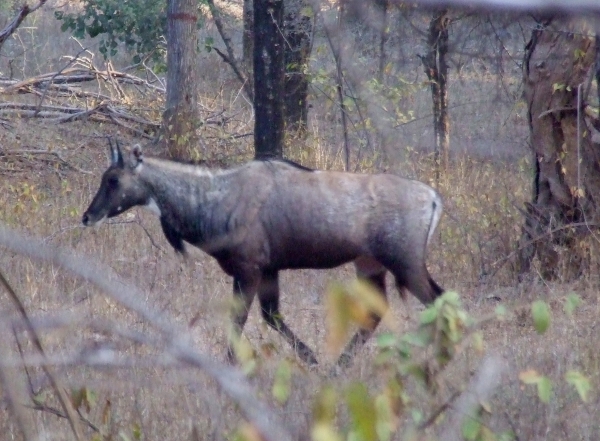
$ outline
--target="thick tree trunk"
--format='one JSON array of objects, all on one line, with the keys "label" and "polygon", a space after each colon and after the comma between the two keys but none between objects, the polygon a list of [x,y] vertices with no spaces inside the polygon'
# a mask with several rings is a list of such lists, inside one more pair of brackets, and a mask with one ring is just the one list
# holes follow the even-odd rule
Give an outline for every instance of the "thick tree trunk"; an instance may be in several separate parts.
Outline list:
[{"label": "thick tree trunk", "polygon": [[286,129],[287,134],[295,134],[304,135],[307,123],[308,113],[308,80],[306,74],[307,65],[310,54],[313,23],[311,16],[307,13],[309,6],[307,0],[285,0],[284,13],[284,32],[286,44],[285,49],[285,90],[284,109]]},{"label": "thick tree trunk", "polygon": [[197,0],[168,0],[167,7],[168,20],[167,29],[167,72],[166,109],[163,115],[163,128],[168,152],[171,157],[179,159],[198,159],[197,140],[197,134],[196,130],[199,122],[197,103],[198,95],[197,91],[198,77],[197,49],[198,45],[197,36],[198,6]]},{"label": "thick tree trunk", "polygon": [[435,143],[434,158],[436,166],[436,181],[439,177],[440,168],[446,170],[448,165],[449,147],[449,126],[447,82],[448,78],[448,65],[446,59],[448,47],[450,17],[447,8],[435,13],[430,23],[428,34],[428,53],[421,57],[426,73],[431,85],[433,106]]},{"label": "thick tree trunk", "polygon": [[581,239],[593,229],[597,229],[596,223],[600,220],[600,145],[598,141],[597,120],[593,115],[585,117],[586,99],[597,99],[588,94],[593,71],[596,52],[594,38],[586,35],[584,23],[559,19],[555,19],[545,23],[532,33],[532,37],[526,48],[526,58],[523,66],[525,86],[524,93],[527,101],[531,144],[535,169],[532,200],[527,206],[527,215],[520,246],[520,274],[528,272],[532,261],[536,255],[539,259],[541,276],[545,278],[563,277],[569,279],[578,276],[585,267],[585,254]]},{"label": "thick tree trunk", "polygon": [[253,59],[255,96],[254,100],[255,116],[255,155],[256,159],[281,158],[283,150],[284,121],[283,112],[284,82],[284,38],[281,30],[283,26],[283,0],[254,0],[254,55]]}]

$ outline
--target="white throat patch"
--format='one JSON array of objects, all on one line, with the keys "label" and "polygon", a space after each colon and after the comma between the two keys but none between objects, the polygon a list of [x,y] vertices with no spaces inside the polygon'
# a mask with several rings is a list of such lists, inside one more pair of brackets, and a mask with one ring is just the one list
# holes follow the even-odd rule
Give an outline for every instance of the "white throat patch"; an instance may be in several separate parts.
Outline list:
[{"label": "white throat patch", "polygon": [[158,206],[156,201],[152,198],[150,198],[147,204],[143,206],[145,209],[153,213],[159,217],[161,216],[161,212],[159,206]]}]

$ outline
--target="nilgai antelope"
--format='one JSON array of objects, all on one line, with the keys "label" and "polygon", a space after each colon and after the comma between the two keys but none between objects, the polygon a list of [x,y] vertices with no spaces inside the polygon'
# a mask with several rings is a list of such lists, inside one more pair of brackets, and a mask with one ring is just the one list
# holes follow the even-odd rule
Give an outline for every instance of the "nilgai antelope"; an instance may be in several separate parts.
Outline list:
[{"label": "nilgai antelope", "polygon": [[[353,261],[358,275],[370,281],[385,295],[385,274],[391,272],[401,293],[405,288],[425,304],[431,302],[444,291],[430,276],[425,264],[426,249],[442,213],[442,202],[435,190],[423,183],[389,174],[372,175],[312,170],[290,162],[277,160],[253,161],[229,170],[215,170],[144,156],[140,145],[134,146],[126,161],[119,146],[111,144],[111,164],[103,174],[99,190],[81,220],[86,227],[96,225],[135,206],[145,206],[158,215],[166,238],[178,253],[185,254],[184,241],[201,249],[216,259],[224,271],[233,278],[233,295],[243,307],[233,308],[234,331],[240,336],[254,297],[258,295],[263,318],[289,342],[303,361],[310,365],[317,365],[316,354],[289,329],[279,312],[279,290],[278,275],[280,270],[306,268],[319,269],[330,268]],[[381,318],[373,315],[370,326],[358,330],[338,360],[338,365],[348,365],[354,352],[370,337]],[[230,342],[227,355],[233,362],[233,350]]]}]

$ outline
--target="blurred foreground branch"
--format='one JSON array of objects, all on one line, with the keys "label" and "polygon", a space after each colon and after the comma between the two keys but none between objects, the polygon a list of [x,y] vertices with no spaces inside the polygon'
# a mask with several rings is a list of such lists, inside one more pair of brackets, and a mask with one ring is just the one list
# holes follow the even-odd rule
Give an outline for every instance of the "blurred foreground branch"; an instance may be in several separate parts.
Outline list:
[{"label": "blurred foreground branch", "polygon": [[466,389],[457,399],[455,403],[451,405],[449,410],[446,415],[446,419],[438,431],[440,438],[446,441],[459,441],[463,440],[462,427],[465,419],[476,417],[478,411],[482,403],[487,402],[501,382],[502,376],[507,370],[507,364],[501,357],[490,355],[483,360],[478,370],[473,377]]},{"label": "blurred foreground branch", "polygon": [[[600,2],[597,0],[418,0],[413,3],[424,5],[443,6],[462,6],[470,8],[476,8],[492,10],[512,10],[529,11],[533,10],[549,12],[582,12],[591,11],[600,12]],[[400,4],[404,4],[404,1],[392,0],[392,3]]]},{"label": "blurred foreground branch", "polygon": [[26,237],[0,224],[0,245],[16,253],[41,261],[46,261],[63,268],[98,287],[113,299],[140,316],[161,332],[164,341],[166,352],[173,357],[189,365],[200,369],[213,378],[222,389],[238,406],[247,419],[258,429],[264,440],[279,441],[293,440],[291,436],[279,420],[275,412],[257,398],[257,394],[249,384],[242,372],[233,367],[222,364],[203,354],[196,352],[187,341],[187,332],[174,325],[173,321],[149,307],[143,300],[144,294],[137,288],[124,282],[109,267],[76,254],[71,250],[64,250],[58,247],[45,245],[42,241]]}]

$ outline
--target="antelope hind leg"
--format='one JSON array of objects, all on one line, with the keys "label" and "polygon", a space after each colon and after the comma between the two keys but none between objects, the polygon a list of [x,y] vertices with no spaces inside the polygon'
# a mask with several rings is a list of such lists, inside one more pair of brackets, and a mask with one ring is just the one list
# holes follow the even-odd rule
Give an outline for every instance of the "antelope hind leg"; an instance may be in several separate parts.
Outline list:
[{"label": "antelope hind leg", "polygon": [[278,275],[277,271],[268,271],[263,273],[262,280],[258,292],[262,315],[267,324],[281,334],[292,347],[300,359],[310,366],[314,366],[318,364],[316,357],[312,350],[294,334],[288,326],[284,322],[279,309],[279,290]]},{"label": "antelope hind leg", "polygon": [[[336,362],[336,368],[348,368],[352,363],[354,355],[370,338],[381,321],[381,317],[375,314],[371,314],[371,321],[366,328],[361,328],[352,338]],[[386,292],[386,288],[385,281],[386,271],[385,267],[375,260],[367,257],[361,257],[355,261],[357,276],[371,282],[380,292],[387,301]]]}]

